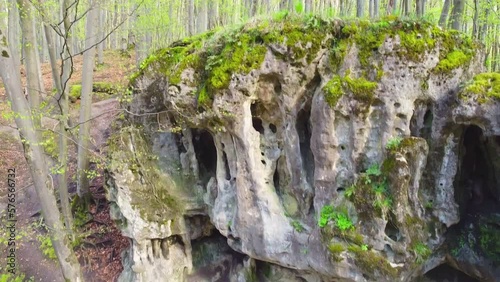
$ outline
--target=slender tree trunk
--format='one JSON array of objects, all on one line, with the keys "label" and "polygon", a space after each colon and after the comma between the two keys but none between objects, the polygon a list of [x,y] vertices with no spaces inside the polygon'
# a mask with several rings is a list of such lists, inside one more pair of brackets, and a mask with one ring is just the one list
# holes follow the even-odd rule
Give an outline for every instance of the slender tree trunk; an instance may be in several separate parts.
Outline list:
[{"label": "slender tree trunk", "polygon": [[[99,10],[99,24],[100,28],[99,35],[100,35],[98,39],[101,40],[103,39],[105,35],[105,31],[104,27],[105,23],[105,13],[103,10]],[[104,63],[103,53],[104,47],[104,41],[100,43],[99,43],[97,47],[97,50],[98,64],[101,65]]]},{"label": "slender tree trunk", "polygon": [[369,17],[372,18],[374,17],[374,12],[373,7],[374,5],[373,0],[368,0],[369,2]]},{"label": "slender tree trunk", "polygon": [[379,16],[380,6],[379,8],[380,4],[380,0],[373,0],[374,5],[373,10],[374,10],[373,15],[374,18],[378,18]]},{"label": "slender tree trunk", "polygon": [[207,1],[201,1],[200,4],[198,16],[198,33],[200,33],[205,32],[208,28],[208,5]]},{"label": "slender tree trunk", "polygon": [[422,0],[417,0],[416,3],[416,13],[417,17],[422,17],[424,13],[424,1]]},{"label": "slender tree trunk", "polygon": [[408,16],[410,11],[410,7],[409,2],[411,0],[402,0],[403,7],[402,12],[403,15]]},{"label": "slender tree trunk", "polygon": [[438,24],[439,26],[443,28],[446,27],[446,21],[448,17],[451,1],[452,0],[445,0],[445,2],[444,2],[440,17]]},{"label": "slender tree trunk", "polygon": [[483,23],[481,30],[481,32],[479,34],[479,40],[482,42],[484,42],[485,35],[489,32],[488,23],[487,18],[488,20],[490,9],[485,9],[485,15]]},{"label": "slender tree trunk", "polygon": [[308,13],[312,13],[313,11],[313,5],[312,0],[305,0],[305,12]]},{"label": "slender tree trunk", "polygon": [[[69,106],[67,102],[67,96],[64,95],[60,73],[58,68],[56,51],[51,27],[46,22],[46,18],[43,27],[49,55],[54,87],[56,90],[56,96],[60,112],[59,121],[59,128],[58,132],[59,136],[58,141],[58,165],[59,171],[57,177],[57,182],[61,205],[61,209],[63,216],[66,229],[69,235],[74,239],[72,230],[73,226],[73,218],[69,202],[69,196],[67,182],[68,145],[68,134],[67,130],[68,126]],[[42,14],[47,14],[47,11],[42,11]],[[43,5],[43,0],[39,2]]]},{"label": "slender tree trunk", "polygon": [[49,187],[48,171],[43,150],[40,144],[41,140],[36,128],[29,106],[24,98],[21,85],[20,74],[16,71],[12,71],[15,67],[15,63],[10,55],[10,51],[6,43],[6,39],[0,30],[0,73],[2,79],[9,99],[12,105],[12,109],[16,114],[16,123],[23,141],[26,161],[29,165],[36,192],[40,201],[43,217],[48,228],[52,243],[64,276],[67,281],[83,282],[83,278],[80,268],[80,266],[72,249],[71,249],[66,230],[62,226],[55,196]]},{"label": "slender tree trunk", "polygon": [[[41,76],[38,67],[38,63],[36,35],[34,29],[32,12],[31,11],[31,5],[28,0],[18,0],[18,4],[23,41],[23,48],[26,58],[24,63],[27,76],[27,90],[29,103],[32,110],[39,111],[40,103],[40,96],[43,91],[40,79]],[[35,125],[38,128],[40,124],[40,120],[37,113],[34,119]]]},{"label": "slender tree trunk", "polygon": [[362,16],[363,18],[364,12],[364,4],[365,0],[357,0],[356,12],[356,16],[361,18]]},{"label": "slender tree trunk", "polygon": [[194,9],[195,3],[194,5],[195,0],[187,0],[187,12],[188,10],[187,25],[188,35],[191,36],[195,34],[195,30],[194,13]]},{"label": "slender tree trunk", "polygon": [[54,41],[52,30],[47,24],[44,24],[44,32],[46,40],[48,52],[49,54],[49,62],[50,62],[53,79],[54,88],[56,89],[57,93],[61,93],[62,91],[60,73],[58,69],[57,60],[56,50],[55,46]]},{"label": "slender tree trunk", "polygon": [[450,20],[451,28],[460,31],[462,27],[462,21],[465,4],[465,0],[453,0],[453,8],[450,16]]},{"label": "slender tree trunk", "polygon": [[209,4],[209,14],[208,21],[209,29],[212,29],[218,26],[217,22],[218,16],[218,3],[215,1],[210,1]]},{"label": "slender tree trunk", "polygon": [[15,66],[15,70],[20,70],[20,65],[21,65],[20,61],[19,44],[19,38],[21,37],[19,23],[19,13],[16,0],[9,0],[9,5],[10,11],[8,14],[8,32],[9,46],[11,46],[11,55],[14,61]]},{"label": "slender tree trunk", "polygon": [[477,39],[479,36],[479,0],[474,0],[474,9],[473,26],[472,37]]},{"label": "slender tree trunk", "polygon": [[91,0],[88,14],[87,14],[85,47],[86,51],[83,56],[82,79],[81,101],[80,112],[80,125],[78,143],[78,175],[77,192],[79,197],[88,203],[90,197],[89,186],[89,181],[86,174],[89,168],[89,160],[88,153],[90,142],[90,124],[89,120],[91,116],[92,91],[93,79],[93,72],[95,52],[95,23],[97,19],[98,11],[99,11],[97,7],[93,7],[94,1]]}]

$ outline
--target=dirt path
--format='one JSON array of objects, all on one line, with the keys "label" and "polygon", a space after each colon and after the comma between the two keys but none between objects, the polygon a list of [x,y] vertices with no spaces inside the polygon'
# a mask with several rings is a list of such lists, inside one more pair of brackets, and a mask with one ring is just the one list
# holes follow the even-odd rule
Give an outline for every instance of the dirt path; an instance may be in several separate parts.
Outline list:
[{"label": "dirt path", "polygon": [[[61,271],[56,260],[48,258],[40,249],[41,244],[38,237],[45,235],[45,230],[40,227],[41,217],[38,199],[30,177],[29,169],[24,158],[22,146],[15,126],[9,125],[0,125],[0,215],[0,226],[5,226],[5,213],[7,205],[7,188],[6,181],[8,168],[16,168],[16,205],[18,221],[16,225],[18,237],[16,255],[20,272],[25,274],[27,278],[33,277],[34,281],[55,282],[64,281]],[[128,239],[124,238],[114,224],[109,215],[109,208],[103,187],[103,177],[98,177],[91,182],[91,191],[98,204],[90,207],[93,220],[82,226],[80,232],[85,231],[92,235],[84,239],[84,243],[76,249],[76,253],[87,281],[115,281],[122,269],[120,253],[128,246]],[[111,123],[118,111],[118,102],[114,99],[109,99],[93,104],[91,117],[99,117],[92,120],[91,125],[92,149],[103,154],[106,140],[109,136]],[[76,151],[74,147],[70,152],[70,175],[74,173],[76,161]],[[7,246],[0,245],[0,256],[5,257],[7,253]],[[7,234],[4,227],[0,232],[0,236],[6,238]],[[69,177],[70,185],[74,191],[75,184]],[[2,260],[0,273],[5,266],[6,261]]]}]

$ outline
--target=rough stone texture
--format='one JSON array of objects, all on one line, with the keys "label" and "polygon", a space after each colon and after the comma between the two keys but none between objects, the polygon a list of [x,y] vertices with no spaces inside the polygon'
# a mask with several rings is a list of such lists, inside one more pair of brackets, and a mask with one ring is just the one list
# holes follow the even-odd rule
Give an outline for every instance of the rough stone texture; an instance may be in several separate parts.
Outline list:
[{"label": "rough stone texture", "polygon": [[[500,103],[496,100],[485,103],[458,99],[459,85],[481,71],[482,54],[478,54],[471,62],[446,74],[437,74],[432,71],[439,62],[439,47],[425,53],[421,62],[404,61],[396,54],[401,42],[397,36],[387,38],[371,58],[373,65],[380,64],[383,74],[369,103],[347,92],[332,106],[325,101],[324,87],[334,74],[362,77],[363,73],[356,44],[349,45],[345,58],[335,73],[329,65],[329,49],[323,46],[310,63],[284,60],[269,46],[261,67],[246,74],[233,73],[228,88],[215,91],[212,106],[201,111],[197,109],[195,70],[188,68],[182,72],[180,85],[171,85],[161,73],[149,72],[135,80],[134,100],[128,109],[132,113],[115,139],[119,145],[111,153],[110,200],[116,203],[115,218],[123,221],[123,233],[132,239],[132,246],[126,257],[121,281],[182,281],[192,275],[191,281],[252,281],[252,271],[261,282],[271,278],[262,271],[292,281],[408,281],[445,262],[456,267],[467,264],[462,271],[475,278],[495,277],[496,266],[480,267],[478,261],[487,260],[484,256],[468,263],[465,256],[452,258],[447,252],[424,253],[446,245],[445,232],[462,219],[456,193],[467,194],[463,181],[469,177],[461,172],[464,145],[463,136],[468,125],[477,125],[491,142],[483,146],[490,156],[488,180],[490,193],[500,200],[500,164],[499,160]],[[203,267],[192,267],[192,240],[213,236],[207,219],[192,220],[196,216],[206,216],[232,249],[247,258],[226,263],[226,280],[200,278]],[[360,242],[339,231],[332,220],[323,228],[318,227],[318,217],[325,204],[344,208],[356,228],[348,234],[362,236]],[[391,205],[380,209],[373,203],[382,196],[371,191],[366,170],[372,165],[381,166],[382,174],[376,181],[387,182]],[[140,159],[134,168],[129,156],[140,153],[158,157],[145,165]],[[161,199],[157,204],[133,200],[143,193],[159,194]],[[395,150],[386,149],[386,144],[396,137],[403,139]],[[171,208],[163,194],[171,195],[182,207]],[[332,244],[342,245],[343,250],[334,254],[328,247]],[[355,184],[354,196],[348,196],[345,189]]]}]

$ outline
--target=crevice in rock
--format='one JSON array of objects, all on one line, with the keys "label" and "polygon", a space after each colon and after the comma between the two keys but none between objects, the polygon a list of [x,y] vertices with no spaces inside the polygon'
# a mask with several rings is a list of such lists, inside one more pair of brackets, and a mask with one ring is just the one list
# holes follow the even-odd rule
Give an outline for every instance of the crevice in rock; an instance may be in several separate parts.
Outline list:
[{"label": "crevice in rock", "polygon": [[430,101],[416,100],[414,104],[414,112],[411,119],[410,124],[410,128],[411,136],[421,137],[427,140],[431,137],[432,128],[432,124],[434,117],[432,109],[432,105]]},{"label": "crevice in rock", "polygon": [[392,216],[390,216],[385,228],[385,234],[391,239],[396,242],[400,241],[401,237],[401,234],[399,229],[392,218]]},{"label": "crevice in rock", "polygon": [[313,183],[314,177],[314,157],[311,148],[311,137],[312,133],[310,121],[311,111],[311,104],[306,104],[299,112],[297,116],[296,125],[296,129],[299,137],[301,158],[302,158],[302,165],[305,172],[308,183]]},{"label": "crevice in rock", "polygon": [[252,123],[255,130],[261,134],[264,134],[264,129],[261,118],[256,117],[252,117]]},{"label": "crevice in rock", "polygon": [[[500,229],[498,217],[500,210],[500,204],[497,195],[499,189],[496,177],[500,172],[500,166],[497,161],[500,156],[500,149],[496,141],[497,136],[485,136],[483,130],[475,125],[463,125],[458,155],[458,168],[455,178],[454,185],[455,189],[454,193],[456,202],[459,206],[460,216],[460,221],[448,230],[446,236],[446,244],[449,251],[449,263],[453,267],[473,276],[478,280],[468,277],[469,280],[453,280],[457,281],[477,281],[481,280],[488,281],[489,277],[495,277],[498,272],[492,262],[500,261],[500,255],[498,239],[500,235]],[[453,277],[460,277],[452,268],[455,273]]]},{"label": "crevice in rock", "polygon": [[470,125],[464,131],[462,138],[459,156],[460,160],[459,168],[457,174],[455,196],[456,201],[459,205],[461,214],[468,213],[481,213],[484,211],[492,211],[496,205],[495,197],[490,189],[491,184],[495,184],[492,177],[494,173],[493,166],[487,155],[487,150],[485,146],[487,140],[483,135],[482,129],[474,125]]},{"label": "crevice in rock", "polygon": [[227,156],[225,151],[223,151],[223,159],[225,170],[225,178],[226,180],[230,180],[231,179],[231,175],[228,161]]},{"label": "crevice in rock", "polygon": [[427,272],[424,277],[428,279],[425,281],[434,282],[448,281],[461,282],[477,282],[481,281],[469,276],[463,272],[452,267],[448,264],[442,264]]},{"label": "crevice in rock", "polygon": [[269,127],[272,132],[275,133],[277,132],[277,128],[274,124],[270,123],[272,124],[269,124]]},{"label": "crevice in rock", "polygon": [[197,161],[198,161],[199,171],[199,175],[200,179],[205,187],[210,178],[215,176],[216,172],[217,162],[217,154],[215,144],[212,136],[209,132],[205,130],[201,130],[193,129],[193,144]]},{"label": "crevice in rock", "polygon": [[[207,281],[229,281],[232,273],[243,260],[245,256],[231,249],[227,243],[227,239],[216,230],[215,230],[212,235],[191,241],[192,248],[193,272],[188,275],[186,281],[190,282]],[[219,280],[211,280],[215,277],[219,277]]]},{"label": "crevice in rock", "polygon": [[273,175],[273,183],[276,191],[277,191],[281,190],[279,189],[280,185],[279,176],[278,165],[276,165],[276,167],[275,171]]}]

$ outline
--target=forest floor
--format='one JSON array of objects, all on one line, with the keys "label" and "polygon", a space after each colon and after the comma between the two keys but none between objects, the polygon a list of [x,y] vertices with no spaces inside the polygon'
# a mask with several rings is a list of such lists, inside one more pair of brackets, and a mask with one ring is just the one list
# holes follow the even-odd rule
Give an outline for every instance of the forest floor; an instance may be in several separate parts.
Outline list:
[{"label": "forest floor", "polygon": [[[16,232],[16,254],[19,272],[24,274],[27,279],[31,278],[35,281],[59,282],[64,280],[51,246],[40,213],[40,207],[36,193],[32,183],[28,166],[24,158],[23,150],[14,121],[9,118],[10,109],[3,86],[0,82],[0,177],[0,226],[6,226],[5,214],[7,206],[7,170],[12,167],[16,169],[16,205],[17,215]],[[119,104],[115,92],[112,96],[94,95],[92,109],[91,133],[93,157],[92,166],[99,175],[91,181],[91,190],[94,201],[88,212],[75,212],[75,222],[78,226],[75,251],[87,281],[116,281],[122,270],[121,254],[129,245],[128,239],[123,237],[110,217],[109,204],[105,197],[103,169],[101,165],[105,162],[106,141],[109,136],[112,122],[119,111]],[[104,64],[94,67],[94,82],[104,82],[124,89],[128,81],[128,77],[135,68],[134,55],[125,56],[117,52],[107,51],[104,55]],[[70,195],[74,195],[76,191],[75,173],[76,169],[76,145],[70,144],[68,179]],[[74,56],[75,71],[69,85],[81,84],[82,56]],[[7,230],[3,227],[0,231],[0,256],[5,259],[7,252]],[[42,71],[45,88],[52,89],[52,78],[49,64],[42,64]],[[79,109],[79,100],[70,104],[70,111],[74,121]],[[42,122],[45,128],[53,128],[57,123],[55,119],[45,118]],[[2,259],[0,263],[0,274],[5,272],[6,260]],[[22,80],[25,84],[24,70],[21,70]]]}]

